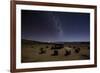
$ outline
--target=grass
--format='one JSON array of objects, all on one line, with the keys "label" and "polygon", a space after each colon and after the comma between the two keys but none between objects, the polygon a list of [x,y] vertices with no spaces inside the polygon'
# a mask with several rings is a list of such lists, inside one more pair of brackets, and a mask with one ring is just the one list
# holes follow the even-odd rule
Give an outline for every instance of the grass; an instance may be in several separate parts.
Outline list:
[{"label": "grass", "polygon": [[[67,60],[65,61],[69,60],[67,61],[72,60],[85,60],[90,58],[89,53],[90,55],[90,49],[88,49],[89,45],[89,44],[86,43],[85,45],[84,43],[76,44],[77,43],[71,44],[72,43],[68,44],[64,43],[64,47],[58,50],[59,51],[59,55],[57,56],[52,56],[53,52],[53,50],[51,50],[51,47],[55,45],[53,44],[46,43],[42,43],[34,42],[36,43],[29,41],[31,42],[23,43],[22,41],[21,56],[22,63],[31,62],[40,62],[55,61],[63,61]],[[71,47],[70,52],[71,50],[71,54],[67,56],[63,55],[65,54],[65,47],[67,47],[70,46]],[[40,54],[39,55],[40,51],[40,48],[44,48],[42,49],[46,51],[46,53]],[[79,48],[80,48],[80,49],[79,53],[76,53],[75,50],[77,48]],[[76,47],[76,48],[72,48],[75,47]]]}]

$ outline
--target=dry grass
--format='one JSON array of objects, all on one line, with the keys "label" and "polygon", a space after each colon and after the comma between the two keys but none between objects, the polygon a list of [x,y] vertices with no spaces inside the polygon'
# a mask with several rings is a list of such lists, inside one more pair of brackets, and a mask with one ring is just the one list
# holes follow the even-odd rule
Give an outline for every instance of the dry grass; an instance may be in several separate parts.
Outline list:
[{"label": "dry grass", "polygon": [[[37,62],[52,61],[57,61],[72,60],[84,60],[89,59],[89,53],[90,55],[89,51],[90,51],[88,48],[89,44],[84,44],[86,45],[81,44],[77,45],[76,44],[74,45],[70,45],[71,47],[70,52],[71,50],[71,54],[67,56],[63,55],[65,54],[65,47],[66,47],[70,46],[68,44],[64,44],[64,47],[58,50],[59,53],[58,56],[52,56],[53,52],[53,50],[51,50],[51,47],[55,45],[51,44],[42,44],[44,43],[40,44],[41,43],[37,44],[39,43],[36,43],[32,44],[22,44],[21,54],[21,58],[22,62],[25,62],[23,63],[28,62]],[[42,54],[38,54],[40,53],[40,48],[42,47],[46,52]],[[73,46],[77,48],[80,48],[80,52],[78,53],[75,52],[75,48],[73,48]]]}]

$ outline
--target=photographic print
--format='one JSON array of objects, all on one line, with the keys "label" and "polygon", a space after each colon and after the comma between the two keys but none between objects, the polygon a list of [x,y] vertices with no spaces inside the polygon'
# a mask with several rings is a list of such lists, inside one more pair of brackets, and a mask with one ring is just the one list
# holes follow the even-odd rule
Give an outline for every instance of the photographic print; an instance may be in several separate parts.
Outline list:
[{"label": "photographic print", "polygon": [[85,13],[67,12],[61,12],[47,11],[43,11],[25,10],[21,10],[21,45],[21,57],[22,63],[25,62],[34,62],[51,61],[55,61],[72,60],[83,60],[90,59],[90,15],[89,13]]},{"label": "photographic print", "polygon": [[97,7],[92,5],[83,5],[71,4],[51,3],[40,2],[22,1],[11,1],[11,72],[23,72],[34,71],[53,70],[66,69],[79,68],[83,68],[96,67],[97,65],[97,55],[96,57],[97,51],[96,43],[97,37],[96,39],[97,31],[96,33],[97,28],[96,17],[96,11]]}]

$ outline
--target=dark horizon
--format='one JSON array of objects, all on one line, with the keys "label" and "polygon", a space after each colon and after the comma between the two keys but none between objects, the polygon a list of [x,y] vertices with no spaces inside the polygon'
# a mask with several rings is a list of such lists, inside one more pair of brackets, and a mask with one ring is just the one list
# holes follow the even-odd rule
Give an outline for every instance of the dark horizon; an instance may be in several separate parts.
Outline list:
[{"label": "dark horizon", "polygon": [[45,11],[41,11],[29,10],[22,10],[21,13],[21,21],[22,19],[21,26],[21,39],[31,40],[36,41],[51,42],[83,42],[90,41],[90,14],[88,13],[84,13],[62,12]]},{"label": "dark horizon", "polygon": [[76,43],[85,42],[91,42],[89,41],[55,41],[55,42],[53,41],[50,42],[46,41],[40,41],[34,40],[24,39],[20,39],[23,41],[27,41],[38,42],[51,43],[57,43],[57,42],[60,43],[61,42],[62,43],[67,42],[65,43],[70,42],[68,43],[73,42],[78,42]]}]

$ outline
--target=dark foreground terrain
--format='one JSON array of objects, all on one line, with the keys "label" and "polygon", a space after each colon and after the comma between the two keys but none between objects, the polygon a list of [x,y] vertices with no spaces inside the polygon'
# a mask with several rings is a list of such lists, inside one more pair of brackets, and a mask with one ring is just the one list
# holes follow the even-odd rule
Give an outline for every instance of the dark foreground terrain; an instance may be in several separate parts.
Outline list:
[{"label": "dark foreground terrain", "polygon": [[31,62],[42,62],[46,61],[44,62],[49,61],[57,61],[72,60],[85,60],[90,59],[90,46],[89,48],[90,43],[88,42],[54,42],[56,43],[52,42],[54,43],[48,42],[50,43],[46,42],[42,42],[27,40],[22,39],[21,46],[21,61],[22,63]]}]

